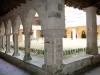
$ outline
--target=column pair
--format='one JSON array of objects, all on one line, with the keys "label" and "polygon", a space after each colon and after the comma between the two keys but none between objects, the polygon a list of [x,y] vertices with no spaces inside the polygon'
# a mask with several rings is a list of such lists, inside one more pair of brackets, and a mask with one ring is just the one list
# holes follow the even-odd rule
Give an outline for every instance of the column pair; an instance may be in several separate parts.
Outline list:
[{"label": "column pair", "polygon": [[5,45],[5,36],[3,35],[4,36],[0,36],[0,48],[1,50],[4,49]]},{"label": "column pair", "polygon": [[10,53],[11,52],[10,49],[11,48],[10,43],[10,35],[12,34],[8,33],[10,34],[6,34],[6,49],[5,53]]},{"label": "column pair", "polygon": [[14,33],[13,36],[14,47],[14,51],[13,56],[19,56],[20,54],[19,55],[18,43],[18,33]]},{"label": "column pair", "polygon": [[25,37],[25,52],[24,59],[25,61],[30,60],[32,59],[30,53],[30,37],[32,33],[33,32],[26,32],[24,33]]}]

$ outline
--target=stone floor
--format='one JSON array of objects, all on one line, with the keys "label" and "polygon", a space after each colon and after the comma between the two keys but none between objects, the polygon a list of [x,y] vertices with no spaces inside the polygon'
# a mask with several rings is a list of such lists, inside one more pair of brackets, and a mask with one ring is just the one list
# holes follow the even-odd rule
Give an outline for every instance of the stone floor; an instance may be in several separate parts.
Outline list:
[{"label": "stone floor", "polygon": [[32,75],[23,70],[11,64],[6,61],[4,61],[4,60],[0,58],[0,75]]},{"label": "stone floor", "polygon": [[84,74],[82,75],[100,75],[100,66],[96,68],[88,72],[87,72]]}]

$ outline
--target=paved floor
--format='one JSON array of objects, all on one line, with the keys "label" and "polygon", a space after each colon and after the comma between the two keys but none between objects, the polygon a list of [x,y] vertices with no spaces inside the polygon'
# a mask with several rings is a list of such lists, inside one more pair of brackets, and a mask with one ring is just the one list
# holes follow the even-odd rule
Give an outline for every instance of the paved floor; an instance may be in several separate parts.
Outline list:
[{"label": "paved floor", "polygon": [[4,60],[0,58],[0,75],[32,75],[28,73],[19,68],[15,67],[17,66],[12,65],[6,61],[4,61]]},{"label": "paved floor", "polygon": [[100,75],[100,67],[98,67],[90,71],[85,73],[84,75]]}]

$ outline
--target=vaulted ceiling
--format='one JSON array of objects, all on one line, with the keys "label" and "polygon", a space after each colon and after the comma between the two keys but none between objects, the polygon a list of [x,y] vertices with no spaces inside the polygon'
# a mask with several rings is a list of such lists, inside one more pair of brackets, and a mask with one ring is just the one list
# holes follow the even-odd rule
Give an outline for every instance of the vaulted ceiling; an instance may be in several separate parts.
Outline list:
[{"label": "vaulted ceiling", "polygon": [[[94,6],[98,8],[98,13],[97,11],[98,15],[100,13],[99,8],[100,10],[100,0],[65,0],[65,4],[69,6],[70,6],[81,9],[89,6]],[[14,8],[16,8],[16,7],[21,5],[21,3],[25,3],[25,0],[1,0],[0,3],[0,16],[2,16],[6,14],[6,13],[10,11]]]},{"label": "vaulted ceiling", "polygon": [[2,16],[6,14],[6,13],[10,11],[14,8],[17,8],[15,7],[20,6],[21,3],[25,3],[25,0],[0,0],[0,16]]}]

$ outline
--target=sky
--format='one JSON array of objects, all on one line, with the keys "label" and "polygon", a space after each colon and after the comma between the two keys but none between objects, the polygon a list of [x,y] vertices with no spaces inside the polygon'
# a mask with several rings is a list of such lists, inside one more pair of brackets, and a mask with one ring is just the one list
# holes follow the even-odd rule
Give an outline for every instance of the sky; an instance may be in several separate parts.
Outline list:
[{"label": "sky", "polygon": [[[76,9],[72,7],[65,6],[65,26],[67,27],[71,27],[82,26],[86,26],[86,12],[85,12],[82,10],[80,10],[76,8]],[[100,25],[100,16],[97,15],[97,25]]]},{"label": "sky", "polygon": [[[76,8],[65,6],[65,25],[66,29],[68,27],[73,27],[82,26],[86,26],[86,12],[82,11],[84,10],[78,10],[80,9]],[[97,15],[97,25],[100,25],[100,16]],[[36,16],[38,16],[37,12],[35,15]]]}]

